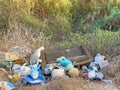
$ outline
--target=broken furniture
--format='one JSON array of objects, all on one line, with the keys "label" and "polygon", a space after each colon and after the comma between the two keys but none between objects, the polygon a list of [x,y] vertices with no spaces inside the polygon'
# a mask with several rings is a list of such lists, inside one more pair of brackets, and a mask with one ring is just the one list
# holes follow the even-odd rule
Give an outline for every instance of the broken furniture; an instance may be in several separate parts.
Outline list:
[{"label": "broken furniture", "polygon": [[77,63],[75,64],[79,66],[85,64],[86,64],[92,61],[93,59],[89,52],[87,50],[84,46],[81,46],[77,48],[68,49],[61,51],[63,50],[59,51],[50,51],[46,49],[45,48],[44,53],[43,51],[40,58],[44,61],[43,62],[49,63],[47,62],[56,61],[56,59],[62,56],[64,56],[73,62]]}]

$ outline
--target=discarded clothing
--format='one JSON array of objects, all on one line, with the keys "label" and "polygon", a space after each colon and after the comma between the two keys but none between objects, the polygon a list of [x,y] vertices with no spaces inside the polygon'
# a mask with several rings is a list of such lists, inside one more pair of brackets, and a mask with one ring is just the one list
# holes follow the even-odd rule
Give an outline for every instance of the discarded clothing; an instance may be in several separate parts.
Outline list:
[{"label": "discarded clothing", "polygon": [[62,67],[66,70],[64,71],[68,71],[74,68],[75,67],[71,64],[67,65],[66,67]]},{"label": "discarded clothing", "polygon": [[59,58],[57,59],[57,63],[61,65],[66,71],[68,71],[73,68],[74,68],[74,67],[71,61],[64,57]]},{"label": "discarded clothing", "polygon": [[66,58],[64,57],[59,58],[57,60],[57,64],[58,62],[61,66],[65,67],[70,64],[72,64],[72,62]]}]

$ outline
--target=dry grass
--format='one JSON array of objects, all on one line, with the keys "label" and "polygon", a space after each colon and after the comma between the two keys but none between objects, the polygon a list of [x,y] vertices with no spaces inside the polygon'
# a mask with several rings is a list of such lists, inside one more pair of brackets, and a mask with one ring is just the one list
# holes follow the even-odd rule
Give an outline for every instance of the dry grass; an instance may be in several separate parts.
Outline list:
[{"label": "dry grass", "polygon": [[119,56],[115,56],[109,59],[109,65],[106,69],[105,71],[107,75],[111,77],[115,83],[119,85],[120,83],[120,54]]},{"label": "dry grass", "polygon": [[1,40],[2,40],[4,47],[2,47],[6,49],[6,50],[10,48],[11,47],[16,46],[25,47],[29,47],[34,49],[39,47],[43,45],[45,46],[44,39],[44,33],[43,33],[39,30],[34,30],[34,32],[33,34],[32,28],[26,27],[25,25],[19,24],[16,22],[15,24],[14,22],[14,27],[8,29],[6,33],[2,38]]},{"label": "dry grass", "polygon": [[26,87],[21,87],[14,90],[119,90],[118,87],[114,86],[116,85],[111,84],[107,84],[100,81],[89,81],[91,82],[86,81],[81,78],[72,78],[70,79],[65,79],[55,80],[51,82],[49,82],[49,84],[45,86],[39,86],[41,85],[36,86]]},{"label": "dry grass", "polygon": [[[104,41],[104,37],[107,35],[100,35],[102,36],[98,38],[97,36],[99,36],[99,32],[97,35],[96,37],[93,33],[93,37],[92,34],[90,40],[89,38],[87,43],[86,46],[93,56],[97,55],[96,54],[96,53],[100,53],[104,55],[109,55],[109,57],[117,56],[120,55],[120,45],[119,47],[120,43],[119,44],[120,41],[120,32],[118,32],[118,34],[114,36],[112,36],[108,37],[113,39],[111,40],[107,39],[109,40],[105,39],[106,41],[105,43]],[[116,44],[117,42],[118,44]]]},{"label": "dry grass", "polygon": [[8,73],[4,70],[6,69],[0,68],[0,81],[7,81],[8,79],[7,80]]},{"label": "dry grass", "polygon": [[80,82],[80,80],[78,79],[69,79],[71,80],[67,79],[63,79],[61,80],[57,80],[50,82],[50,83],[47,87],[46,85],[46,90],[77,90],[78,87],[80,90],[85,90],[84,86],[84,82]]}]

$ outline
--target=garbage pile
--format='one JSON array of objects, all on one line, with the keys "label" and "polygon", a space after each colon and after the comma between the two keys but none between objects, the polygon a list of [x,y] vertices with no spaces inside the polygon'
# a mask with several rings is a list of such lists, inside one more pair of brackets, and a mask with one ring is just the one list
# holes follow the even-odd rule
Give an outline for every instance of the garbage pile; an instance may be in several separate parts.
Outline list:
[{"label": "garbage pile", "polygon": [[[62,56],[58,58],[56,58],[56,61],[51,61],[47,63],[43,71],[42,68],[42,64],[44,61],[43,62],[41,58],[40,60],[41,52],[43,49],[44,51],[44,47],[40,47],[32,54],[29,60],[21,59],[22,56],[24,56],[21,49],[19,49],[20,51],[20,58],[16,60],[12,61],[6,61],[6,68],[0,68],[0,71],[2,71],[2,73],[0,73],[0,75],[5,74],[2,76],[6,76],[6,77],[3,81],[1,78],[0,83],[0,87],[6,89],[4,90],[10,90],[16,87],[17,86],[25,86],[29,85],[29,86],[41,84],[42,85],[46,85],[50,81],[53,79],[69,78],[72,77],[78,77],[82,76],[82,78],[85,78],[89,80],[99,79],[100,80],[108,83],[112,83],[112,81],[111,80],[107,80],[102,72],[100,72],[100,70],[108,65],[108,61],[103,59],[106,57],[99,54],[97,54],[92,62],[87,66],[84,66],[83,64],[82,68],[76,68],[74,64],[76,62],[73,62],[65,57],[66,56]],[[80,69],[82,69],[82,74],[80,73]],[[11,49],[9,50],[13,51],[15,50]],[[9,89],[8,88],[9,86]]]},{"label": "garbage pile", "polygon": [[98,53],[95,57],[93,62],[92,62],[87,66],[89,67],[85,66],[82,66],[83,73],[83,77],[87,78],[89,80],[99,80],[103,81],[107,83],[112,83],[112,81],[111,80],[107,80],[105,76],[101,71],[100,73],[100,70],[108,65],[108,61],[106,59],[105,61],[105,56],[101,55]]}]

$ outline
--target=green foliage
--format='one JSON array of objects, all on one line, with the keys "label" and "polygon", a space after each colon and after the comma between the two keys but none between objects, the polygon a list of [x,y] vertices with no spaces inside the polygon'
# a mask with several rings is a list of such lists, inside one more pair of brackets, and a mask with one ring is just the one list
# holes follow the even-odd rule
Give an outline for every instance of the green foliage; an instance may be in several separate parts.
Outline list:
[{"label": "green foliage", "polygon": [[64,49],[65,48],[69,49],[69,48],[73,47],[71,46],[71,42],[69,41],[65,41],[61,43],[56,44],[59,45],[57,46]]},{"label": "green foliage", "polygon": [[83,0],[77,0],[73,1],[71,0],[71,1],[73,5],[71,10],[72,18],[72,29],[75,33],[75,31],[79,31],[85,33],[86,32],[84,28],[85,28],[86,19],[88,14],[91,13],[95,12],[96,10],[96,4],[92,1],[90,0],[90,2],[86,2]]},{"label": "green foliage", "polygon": [[103,17],[98,18],[94,24],[93,22],[93,25],[91,27],[91,31],[93,31],[99,28],[100,29],[101,28],[106,30],[115,31],[119,30],[120,28],[120,9],[117,7],[113,7],[110,11],[110,15],[106,15]]},{"label": "green foliage", "polygon": [[68,0],[39,0],[36,6],[35,7],[35,11],[34,11],[37,16],[38,17],[43,19],[44,18],[55,17],[53,16],[60,15],[69,16],[70,14],[70,12],[69,12],[72,6],[71,2]]},{"label": "green foliage", "polygon": [[34,13],[37,18],[41,20],[41,25],[40,29],[44,32],[45,32],[46,36],[50,36],[52,38],[50,39],[56,40],[60,40],[64,38],[65,36],[66,38],[70,36],[67,35],[70,33],[71,29],[71,15],[70,10],[72,6],[72,3],[68,0],[39,0],[36,6],[35,5],[35,9]]},{"label": "green foliage", "polygon": [[106,27],[106,26],[108,27],[104,29],[113,30],[115,30],[113,31],[120,29],[120,9],[117,7],[115,7],[111,9],[110,15],[105,17],[105,19],[104,23],[106,23],[101,27]]},{"label": "green foliage", "polygon": [[40,28],[40,20],[35,17],[30,15],[29,15],[24,14],[20,15],[20,19],[22,23],[23,22],[27,24],[28,26],[32,26],[33,29],[34,27],[34,31],[35,30]]},{"label": "green foliage", "polygon": [[[27,27],[31,27],[35,29],[32,30],[36,30],[37,29],[46,32],[47,36],[48,35],[54,34],[53,35],[54,40],[60,33],[58,32],[61,32],[61,34],[65,33],[63,37],[67,36],[66,33],[70,33],[70,31],[77,31],[85,33],[89,31],[89,28],[89,27],[86,28],[87,25],[92,27],[90,29],[92,31],[98,28],[105,27],[106,27],[106,23],[107,24],[114,20],[114,22],[119,24],[117,20],[118,20],[119,16],[119,9],[120,1],[118,0],[75,0],[32,0],[13,0],[7,1],[9,0],[5,0],[0,2],[0,8],[2,12],[0,15],[2,17],[0,20],[0,24],[4,22],[5,24],[7,23],[10,28],[14,23],[15,22],[26,24]],[[91,19],[91,15],[93,18],[92,22]],[[90,17],[88,19],[88,17],[90,13]],[[47,22],[47,23],[44,22],[48,21]]]},{"label": "green foliage", "polygon": [[[71,39],[67,40],[66,40],[62,43],[57,44],[61,47],[68,48],[73,47],[73,45],[80,46],[80,45],[84,45],[88,48],[92,50],[89,50],[93,53],[91,54],[95,54],[99,52],[102,53],[108,53],[108,55],[110,50],[112,49],[109,49],[113,46],[119,46],[120,44],[119,39],[120,41],[119,33],[120,35],[120,32],[102,31],[104,30],[97,30],[92,33],[83,34],[81,33],[71,33],[71,37],[72,35]],[[108,52],[107,50],[106,52],[106,48],[109,48]]]},{"label": "green foliage", "polygon": [[95,15],[96,18],[95,21],[91,24],[90,29],[90,33],[92,30],[92,32],[97,29],[101,29],[113,31],[116,31],[120,29],[120,9],[119,4],[120,6],[119,0],[112,0],[106,1],[108,0],[104,1],[105,0],[101,1],[101,4],[99,6],[97,14],[96,12]]},{"label": "green foliage", "polygon": [[9,25],[9,16],[11,7],[10,6],[10,1],[9,1],[4,0],[0,1],[0,35],[1,37],[6,33],[7,29],[7,28]]}]

